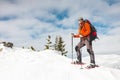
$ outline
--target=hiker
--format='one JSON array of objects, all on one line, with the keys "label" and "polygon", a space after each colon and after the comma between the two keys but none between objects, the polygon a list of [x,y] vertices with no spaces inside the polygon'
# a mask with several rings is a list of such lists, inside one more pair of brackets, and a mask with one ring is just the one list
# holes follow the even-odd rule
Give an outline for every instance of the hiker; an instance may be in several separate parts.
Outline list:
[{"label": "hiker", "polygon": [[76,45],[75,50],[77,54],[77,59],[76,63],[78,63],[82,64],[82,55],[80,49],[85,46],[86,46],[87,50],[88,54],[89,52],[90,58],[90,63],[89,67],[95,67],[95,58],[94,53],[92,47],[92,41],[90,41],[90,34],[91,30],[90,25],[87,21],[86,23],[85,21],[82,17],[78,19],[79,25],[78,30],[78,34],[73,34],[71,35],[75,38],[80,38],[80,42]]}]

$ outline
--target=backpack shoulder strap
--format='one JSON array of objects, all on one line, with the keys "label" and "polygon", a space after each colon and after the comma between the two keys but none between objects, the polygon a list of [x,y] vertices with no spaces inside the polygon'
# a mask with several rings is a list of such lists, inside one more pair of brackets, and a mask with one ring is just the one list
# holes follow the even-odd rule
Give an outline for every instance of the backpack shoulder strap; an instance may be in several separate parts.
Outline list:
[{"label": "backpack shoulder strap", "polygon": [[85,19],[84,22],[89,23],[91,26],[91,22],[89,20]]}]

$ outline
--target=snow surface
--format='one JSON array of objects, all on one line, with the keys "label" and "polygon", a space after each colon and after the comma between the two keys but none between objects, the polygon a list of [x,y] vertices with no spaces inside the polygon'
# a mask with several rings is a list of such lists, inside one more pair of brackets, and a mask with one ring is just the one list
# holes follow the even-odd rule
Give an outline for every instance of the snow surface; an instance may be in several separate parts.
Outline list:
[{"label": "snow surface", "polygon": [[75,65],[71,64],[71,59],[68,58],[60,55],[59,56],[58,52],[52,50],[48,50],[37,52],[27,49],[17,48],[9,49],[11,48],[2,47],[3,49],[0,53],[0,80],[120,80],[120,55],[96,55],[96,61],[100,66],[99,68],[89,69],[90,70],[83,68],[88,64],[89,60],[89,57],[86,57],[83,59],[86,63],[86,65],[82,66],[83,69],[80,69],[81,67],[80,65]]}]

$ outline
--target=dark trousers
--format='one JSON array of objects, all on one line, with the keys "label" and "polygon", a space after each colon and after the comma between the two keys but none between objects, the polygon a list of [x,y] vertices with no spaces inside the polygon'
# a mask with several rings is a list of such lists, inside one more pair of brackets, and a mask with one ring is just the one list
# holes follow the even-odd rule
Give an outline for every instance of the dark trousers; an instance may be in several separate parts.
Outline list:
[{"label": "dark trousers", "polygon": [[95,63],[95,58],[94,53],[92,47],[92,42],[89,41],[90,38],[88,37],[86,38],[81,38],[81,41],[77,44],[75,48],[77,55],[77,57],[78,61],[82,63],[82,55],[80,49],[85,46],[86,46],[87,50],[88,54],[89,52],[90,58],[90,63],[96,64]]}]

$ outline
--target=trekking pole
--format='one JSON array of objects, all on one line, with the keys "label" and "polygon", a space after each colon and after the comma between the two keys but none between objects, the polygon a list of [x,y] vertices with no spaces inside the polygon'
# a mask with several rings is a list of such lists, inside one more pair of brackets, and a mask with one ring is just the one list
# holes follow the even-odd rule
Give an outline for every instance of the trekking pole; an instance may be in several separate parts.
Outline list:
[{"label": "trekking pole", "polygon": [[[83,65],[82,67],[83,63],[81,63],[81,65],[80,69],[83,69]],[[82,55],[82,49],[80,49],[81,53]]]},{"label": "trekking pole", "polygon": [[[82,62],[80,70],[81,69],[83,69],[83,65],[82,67],[83,64]],[[80,50],[81,52],[81,56],[82,54],[82,48]],[[80,37],[80,41],[81,43],[81,39]],[[82,59],[82,56],[81,57]]]},{"label": "trekking pole", "polygon": [[72,57],[71,55],[72,59],[72,63],[73,61],[73,33],[71,33],[71,49]]}]

